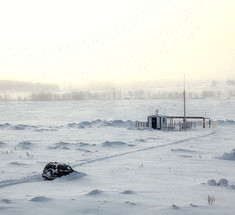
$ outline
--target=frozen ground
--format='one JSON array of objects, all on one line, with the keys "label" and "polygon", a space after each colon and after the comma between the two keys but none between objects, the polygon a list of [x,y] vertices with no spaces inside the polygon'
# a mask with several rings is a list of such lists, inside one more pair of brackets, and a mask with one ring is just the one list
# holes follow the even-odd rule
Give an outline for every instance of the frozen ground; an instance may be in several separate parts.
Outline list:
[{"label": "frozen ground", "polygon": [[[160,100],[116,101],[16,102],[0,102],[0,214],[119,214],[168,214],[229,214],[233,215],[235,210],[235,157],[234,153],[235,145],[235,100],[228,99],[212,100],[207,100],[188,100],[188,115],[195,115],[206,115],[217,121],[217,128],[211,129],[199,129],[183,132],[176,131],[172,132],[134,129],[134,120],[142,121],[157,108],[163,113],[174,115],[181,114],[182,102],[177,100],[169,101]],[[49,161],[57,161],[67,163],[79,172],[51,181],[46,181],[41,178],[41,174],[44,167]],[[212,205],[208,205],[208,197],[215,200]]]}]

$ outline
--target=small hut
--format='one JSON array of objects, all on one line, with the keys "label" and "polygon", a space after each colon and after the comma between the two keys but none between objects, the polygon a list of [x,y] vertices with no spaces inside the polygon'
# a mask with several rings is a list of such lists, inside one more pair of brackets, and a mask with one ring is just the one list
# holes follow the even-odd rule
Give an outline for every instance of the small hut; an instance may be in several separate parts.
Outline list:
[{"label": "small hut", "polygon": [[159,130],[162,130],[163,128],[167,128],[167,116],[161,115],[158,114],[158,110],[156,110],[155,113],[155,115],[148,116],[147,121],[147,123],[148,127]]}]

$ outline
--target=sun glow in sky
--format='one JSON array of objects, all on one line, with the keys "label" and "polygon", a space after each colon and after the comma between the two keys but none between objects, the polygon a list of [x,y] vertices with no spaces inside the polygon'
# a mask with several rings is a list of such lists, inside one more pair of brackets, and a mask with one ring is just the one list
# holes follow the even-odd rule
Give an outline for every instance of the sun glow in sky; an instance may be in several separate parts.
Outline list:
[{"label": "sun glow in sky", "polygon": [[113,82],[122,83],[157,79],[174,80],[182,79],[185,72],[188,79],[220,79],[235,78],[235,0],[229,0],[144,0],[115,0],[88,0],[84,1],[76,0],[39,0],[9,0],[0,2],[0,25],[1,29],[0,40],[0,79],[68,84],[80,84],[94,81]]}]

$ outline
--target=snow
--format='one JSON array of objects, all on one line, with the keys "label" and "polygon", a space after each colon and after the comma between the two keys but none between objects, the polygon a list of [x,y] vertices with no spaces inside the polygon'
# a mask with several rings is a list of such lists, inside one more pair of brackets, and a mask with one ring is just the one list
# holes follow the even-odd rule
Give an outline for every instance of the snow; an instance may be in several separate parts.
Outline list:
[{"label": "snow", "polygon": [[215,179],[212,179],[208,180],[207,184],[211,186],[217,186],[226,187],[228,189],[234,189],[235,185],[230,185],[227,179],[223,178],[221,179],[220,179],[217,183]]},{"label": "snow", "polygon": [[234,149],[229,153],[225,152],[222,156],[218,156],[218,158],[226,160],[234,160],[235,162],[235,149]]},{"label": "snow", "polygon": [[218,185],[215,180],[216,179],[212,179],[208,180],[207,184],[211,186],[218,186]]},{"label": "snow", "polygon": [[226,179],[220,179],[218,183],[219,186],[228,186],[228,180]]},{"label": "snow", "polygon": [[[135,121],[145,121],[147,116],[153,113],[149,110],[152,106],[160,111],[166,110],[166,114],[180,115],[183,105],[181,100],[145,100],[95,101],[71,101],[31,102],[27,101],[15,102],[0,102],[0,194],[0,214],[103,214],[162,214],[166,215],[177,214],[190,214],[194,215],[217,214],[233,215],[235,208],[235,186],[234,173],[235,161],[234,157],[235,119],[235,100],[225,98],[221,100],[205,99],[188,101],[188,115],[203,115],[207,110],[207,115],[218,122],[216,128],[206,129],[197,129],[185,131],[172,131],[138,130],[134,128]],[[50,181],[46,181],[41,177],[42,171],[46,164],[54,161],[67,163],[78,172]],[[208,204],[208,196],[216,198],[212,205]]]},{"label": "snow", "polygon": [[49,198],[44,196],[38,196],[33,198],[29,201],[36,202],[45,202],[53,200],[51,199],[53,198]]},{"label": "snow", "polygon": [[199,153],[197,151],[185,149],[178,148],[176,149],[171,149],[171,151],[178,152],[186,153],[190,153],[194,154],[195,153]]},{"label": "snow", "polygon": [[67,124],[68,127],[75,128],[85,128],[100,127],[107,126],[114,127],[118,127],[133,128],[135,123],[134,122],[130,120],[126,121],[118,120],[113,120],[109,121],[105,120],[103,121],[99,119],[97,119],[95,120],[90,122],[88,121],[84,121],[80,123],[71,123]]},{"label": "snow", "polygon": [[28,141],[24,141],[19,143],[15,146],[18,148],[21,148],[23,150],[30,150],[33,146],[34,144]]},{"label": "snow", "polygon": [[5,145],[6,147],[6,143],[2,142],[0,142],[0,148],[4,147]]},{"label": "snow", "polygon": [[90,196],[94,196],[99,195],[103,193],[104,192],[98,189],[94,189],[96,190],[93,190],[86,194],[86,195]]},{"label": "snow", "polygon": [[104,141],[106,142],[102,143],[102,146],[105,147],[112,147],[127,146],[131,146],[131,147],[135,145],[131,144],[128,144],[124,142],[118,141],[110,141],[112,142],[108,141]]},{"label": "snow", "polygon": [[126,190],[120,193],[124,194],[135,194],[135,192],[131,190]]},{"label": "snow", "polygon": [[81,178],[86,176],[86,173],[80,172],[74,172],[70,174],[69,175],[60,177],[61,178],[56,178],[55,181],[64,181],[79,180]]}]

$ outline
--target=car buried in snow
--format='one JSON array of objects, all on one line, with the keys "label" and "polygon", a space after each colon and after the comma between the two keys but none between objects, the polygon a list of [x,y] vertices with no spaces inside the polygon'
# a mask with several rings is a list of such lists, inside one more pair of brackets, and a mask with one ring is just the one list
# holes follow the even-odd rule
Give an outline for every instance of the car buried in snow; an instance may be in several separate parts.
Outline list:
[{"label": "car buried in snow", "polygon": [[43,170],[42,177],[47,180],[52,180],[58,177],[64,176],[69,174],[73,172],[76,172],[68,165],[63,163],[55,162],[51,162],[47,164]]}]

